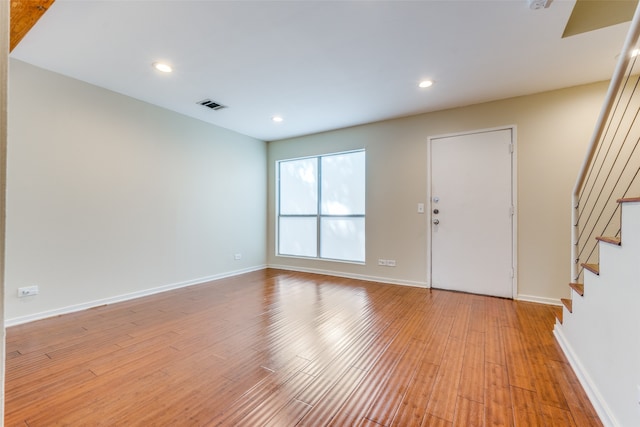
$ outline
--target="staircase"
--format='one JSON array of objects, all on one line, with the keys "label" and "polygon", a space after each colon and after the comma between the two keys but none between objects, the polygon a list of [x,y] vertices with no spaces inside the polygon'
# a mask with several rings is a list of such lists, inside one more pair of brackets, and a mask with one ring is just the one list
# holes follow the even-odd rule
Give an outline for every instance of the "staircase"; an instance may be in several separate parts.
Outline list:
[{"label": "staircase", "polygon": [[554,334],[602,422],[605,426],[640,427],[640,198],[629,198],[640,194],[640,55],[634,56],[631,52],[640,46],[640,3],[634,15],[582,165],[578,174],[572,195],[571,276],[568,293],[572,297],[562,299],[563,307],[558,308]]},{"label": "staircase", "polygon": [[628,198],[618,200],[622,212],[621,227],[621,237],[597,237],[599,264],[584,264],[584,284],[571,283],[571,299],[562,299],[564,305],[553,332],[605,426],[640,426],[640,198]]}]

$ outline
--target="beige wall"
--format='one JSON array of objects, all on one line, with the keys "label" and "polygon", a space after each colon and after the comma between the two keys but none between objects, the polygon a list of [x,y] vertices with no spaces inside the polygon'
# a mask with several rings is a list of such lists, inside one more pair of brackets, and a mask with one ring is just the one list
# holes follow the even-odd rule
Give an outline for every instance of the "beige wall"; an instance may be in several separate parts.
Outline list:
[{"label": "beige wall", "polygon": [[[425,202],[427,185],[426,150],[428,136],[513,125],[517,126],[518,203],[518,281],[520,297],[550,302],[568,295],[570,192],[607,87],[602,83],[392,120],[268,144],[13,60],[10,65],[8,198],[5,312],[10,322],[23,321],[72,309],[270,265],[381,280],[386,282],[422,286],[428,283],[426,265],[428,215],[416,214],[416,203]],[[357,149],[367,149],[367,265],[279,257],[275,256],[274,163],[279,159]],[[17,299],[17,287],[39,284],[39,296]],[[377,258],[396,259],[395,268],[377,266]],[[244,255],[240,262],[232,258],[238,251]]]},{"label": "beige wall", "polygon": [[[512,125],[517,126],[518,270],[518,293],[521,298],[549,302],[567,296],[570,272],[570,196],[576,176],[606,92],[606,84],[600,83],[382,122],[314,135],[268,143],[268,240],[267,255],[269,265],[381,280],[388,282],[424,286],[428,283],[426,261],[428,216],[416,213],[417,203],[426,201],[428,173],[427,168],[427,138],[431,136]],[[367,153],[367,262],[365,266],[343,263],[282,257],[275,256],[275,160],[347,150],[365,148]],[[378,267],[377,258],[396,259],[396,268]],[[459,264],[464,268],[464,259]]]},{"label": "beige wall", "polygon": [[[266,231],[266,143],[11,59],[10,75],[6,277],[5,309],[8,322],[22,321],[244,271],[264,267]],[[39,285],[40,295],[17,299],[17,287]],[[233,260],[236,253],[242,253],[242,260]]]}]

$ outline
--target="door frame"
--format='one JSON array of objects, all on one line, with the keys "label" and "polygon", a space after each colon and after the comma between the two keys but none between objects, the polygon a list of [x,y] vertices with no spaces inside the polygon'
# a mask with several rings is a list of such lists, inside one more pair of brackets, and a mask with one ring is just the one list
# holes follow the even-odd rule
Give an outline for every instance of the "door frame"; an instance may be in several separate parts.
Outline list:
[{"label": "door frame", "polygon": [[432,288],[432,196],[431,192],[432,178],[432,170],[431,166],[432,156],[432,140],[437,139],[506,130],[510,130],[512,139],[513,153],[511,157],[511,185],[512,201],[514,210],[512,218],[512,240],[511,244],[512,264],[513,277],[512,278],[512,299],[517,299],[518,293],[518,263],[517,259],[518,239],[518,208],[517,191],[518,187],[517,174],[517,125],[503,126],[460,132],[429,136],[427,139],[427,175],[426,214],[425,216],[427,232],[426,265],[427,287]]}]

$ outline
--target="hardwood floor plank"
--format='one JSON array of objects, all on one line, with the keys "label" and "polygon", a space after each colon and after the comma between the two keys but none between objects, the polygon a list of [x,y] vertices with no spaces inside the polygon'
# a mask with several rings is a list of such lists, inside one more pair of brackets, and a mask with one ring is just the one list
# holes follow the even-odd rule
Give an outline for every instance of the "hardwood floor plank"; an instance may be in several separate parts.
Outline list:
[{"label": "hardwood floor plank", "polygon": [[[398,319],[398,323],[404,323],[408,328],[406,334],[396,333],[391,339],[387,346],[383,350],[373,366],[368,370],[367,374],[358,387],[347,400],[344,406],[332,420],[331,425],[339,426],[344,425],[351,425],[361,419],[366,417],[369,410],[376,402],[383,401],[377,397],[384,392],[384,388],[402,357],[406,352],[411,340],[411,334],[419,325],[420,316],[414,311],[407,320]],[[362,364],[355,365],[362,369]]]},{"label": "hardwood floor plank", "polygon": [[298,425],[299,421],[307,414],[312,407],[309,405],[296,399],[293,399],[273,416],[268,422],[263,425],[267,427],[293,426]]},{"label": "hardwood floor plank", "polygon": [[506,362],[504,348],[504,344],[500,326],[497,320],[493,317],[488,317],[485,335],[485,360],[490,363],[506,366]]},{"label": "hardwood floor plank", "polygon": [[535,378],[536,390],[541,402],[544,404],[550,405],[567,410],[569,409],[565,396],[561,388],[555,375],[551,372],[546,363],[541,362],[537,362],[531,365]]},{"label": "hardwood floor plank", "polygon": [[426,362],[438,365],[440,365],[445,354],[450,328],[453,323],[453,319],[450,317],[446,317],[442,319],[440,326],[433,334],[431,338],[428,342],[429,351],[424,356]]},{"label": "hardwood floor plank", "polygon": [[490,426],[512,426],[514,422],[512,404],[510,393],[509,380],[509,375],[506,367],[490,363],[485,363],[485,425]]},{"label": "hardwood floor plank", "polygon": [[365,353],[370,346],[375,346],[381,337],[369,334],[361,335],[363,339],[354,343],[351,348],[341,354],[338,358],[332,359],[331,364],[323,371],[315,375],[314,379],[309,386],[295,397],[300,400],[310,405],[316,405],[334,385],[337,381],[349,371],[353,369],[352,365],[358,360],[361,355]]},{"label": "hardwood floor plank", "polygon": [[511,395],[513,403],[513,407],[515,423],[516,426],[526,426],[531,427],[542,426],[545,424],[542,413],[540,402],[539,403],[537,393],[517,387],[511,387]]},{"label": "hardwood floor plank", "polygon": [[355,424],[359,427],[384,427],[384,425],[371,420],[366,418],[365,418],[359,422]]},{"label": "hardwood floor plank", "polygon": [[554,316],[552,307],[469,294],[391,285],[305,273],[269,269],[9,328],[6,343],[5,426],[95,425],[196,426],[266,425],[271,426],[393,426],[554,425],[601,426],[595,412],[553,337]]},{"label": "hardwood floor plank", "polygon": [[546,405],[542,405],[542,410],[545,423],[547,427],[576,427],[574,420],[570,412],[553,406]]},{"label": "hardwood floor plank", "polygon": [[411,378],[405,394],[392,421],[392,425],[403,426],[419,426],[425,416],[429,400],[437,374],[439,366],[428,361],[432,360],[441,361],[444,353],[447,339],[453,321],[452,317],[447,317],[448,321],[441,322],[443,314],[448,308],[442,296],[447,294],[439,294],[438,298],[432,299],[437,302],[426,313],[428,321],[425,327],[421,329],[414,339],[422,339],[426,341],[426,345],[419,358],[419,365],[414,376]]},{"label": "hardwood floor plank", "polygon": [[216,423],[232,425],[242,424],[242,421],[260,406],[271,395],[286,384],[293,380],[299,374],[304,375],[303,379],[308,380],[309,376],[300,372],[309,361],[298,357],[295,357],[281,366],[279,370],[259,381],[255,386],[248,390],[228,407],[222,414],[209,422],[214,424]]},{"label": "hardwood floor plank", "polygon": [[[259,405],[246,415],[239,419],[237,424],[251,426],[264,426],[275,416],[281,412],[289,403],[295,401],[294,396],[307,387],[313,377],[299,370],[292,378],[281,385],[275,390],[267,396],[259,401]],[[306,405],[305,413],[310,409],[310,405]],[[296,417],[302,414],[296,413]]]},{"label": "hardwood floor plank", "polygon": [[458,306],[456,309],[456,315],[450,333],[450,337],[459,339],[464,340],[467,334],[471,312],[471,305],[468,300],[468,295],[463,294],[461,297],[462,299],[458,302]]},{"label": "hardwood floor plank", "polygon": [[[57,375],[44,377],[37,381],[32,381],[19,387],[13,387],[5,392],[7,397],[6,405],[13,408],[12,414],[6,414],[5,421],[6,425],[11,425],[16,421],[14,416],[21,417],[23,412],[29,412],[30,408],[33,403],[33,396],[58,395],[65,392],[70,387],[79,387],[95,378],[95,374],[85,369],[67,370],[59,372]],[[21,418],[19,422],[23,422]]]},{"label": "hardwood floor plank", "polygon": [[525,348],[520,330],[512,327],[507,327],[501,329],[504,343],[506,362],[509,375],[509,381],[510,385],[535,391],[535,377],[530,374],[530,363],[528,354]]},{"label": "hardwood floor plank", "polygon": [[435,417],[451,422],[453,421],[458,393],[463,361],[464,349],[465,342],[461,339],[450,336],[448,340],[443,359],[438,371],[433,390],[427,408],[427,413]]},{"label": "hardwood floor plank", "polygon": [[485,336],[484,332],[478,332],[473,330],[468,332],[468,336],[465,345],[458,395],[464,398],[480,403],[484,403],[484,392],[485,384],[484,380],[485,366],[484,346]]},{"label": "hardwood floor plank", "polygon": [[426,414],[428,415],[424,418],[422,425],[424,427],[452,427],[452,422],[439,418],[430,414]]},{"label": "hardwood floor plank", "polygon": [[412,339],[403,355],[401,355],[395,368],[390,374],[387,380],[372,406],[371,406],[365,418],[386,426],[390,424],[399,408],[405,396],[407,389],[419,366],[420,358],[424,351],[426,346],[426,342]]},{"label": "hardwood floor plank", "polygon": [[365,376],[366,372],[360,369],[351,367],[344,375],[337,379],[333,385],[300,421],[299,426],[309,426],[328,425],[333,419],[347,399],[360,384],[362,380]]},{"label": "hardwood floor plank", "polygon": [[420,426],[424,417],[427,412],[427,406],[433,389],[439,366],[427,362],[423,359],[418,371],[412,380],[393,420],[391,425],[398,426]]},{"label": "hardwood floor plank", "polygon": [[457,399],[455,414],[454,417],[453,426],[466,427],[484,427],[484,405],[481,403],[461,397]]},{"label": "hardwood floor plank", "polygon": [[566,363],[550,360],[548,364],[550,370],[557,381],[564,397],[565,397],[568,407],[575,421],[578,426],[602,426],[597,414],[585,394],[581,392],[580,385],[577,378],[569,366],[567,361]]}]

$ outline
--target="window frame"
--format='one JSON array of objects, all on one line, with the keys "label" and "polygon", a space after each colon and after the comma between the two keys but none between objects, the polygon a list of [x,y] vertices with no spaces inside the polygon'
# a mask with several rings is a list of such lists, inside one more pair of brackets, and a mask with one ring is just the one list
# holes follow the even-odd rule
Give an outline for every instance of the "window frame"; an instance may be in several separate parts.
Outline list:
[{"label": "window frame", "polygon": [[[275,252],[276,256],[281,257],[297,258],[338,262],[353,264],[366,265],[366,150],[363,148],[353,150],[301,157],[282,159],[276,161],[276,203]],[[345,155],[363,152],[365,156],[364,161],[364,206],[362,214],[322,214],[322,158]],[[281,164],[292,161],[304,160],[306,159],[317,159],[316,184],[316,191],[317,197],[315,214],[281,214]],[[322,218],[343,219],[362,218],[364,222],[363,227],[365,233],[364,242],[363,260],[353,260],[336,258],[322,257]],[[316,222],[315,226],[316,230],[316,256],[310,256],[280,253],[280,222],[281,218],[315,218]]]}]

